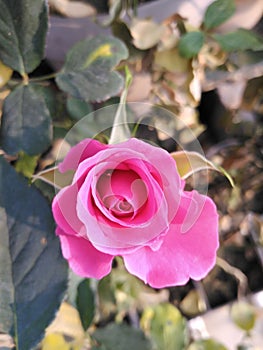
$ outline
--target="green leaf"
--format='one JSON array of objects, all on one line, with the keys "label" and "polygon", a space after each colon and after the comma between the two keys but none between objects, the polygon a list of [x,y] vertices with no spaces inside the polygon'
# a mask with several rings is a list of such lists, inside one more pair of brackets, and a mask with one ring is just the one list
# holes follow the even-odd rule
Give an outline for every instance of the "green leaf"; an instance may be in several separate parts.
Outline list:
[{"label": "green leaf", "polygon": [[190,345],[187,349],[188,350],[227,350],[227,348],[220,343],[212,339],[207,339],[203,340],[200,340],[196,341]]},{"label": "green leaf", "polygon": [[168,350],[180,350],[184,349],[188,342],[188,336],[186,328],[186,321],[177,308],[172,305],[168,303],[164,303],[156,306],[152,308],[149,307],[144,310],[141,320],[141,325],[143,329],[147,332],[153,341],[156,347],[156,349],[161,350],[165,349]]},{"label": "green leaf", "polygon": [[115,312],[117,308],[115,295],[115,291],[112,285],[111,276],[111,274],[105,277],[98,282],[98,292],[99,306],[100,312],[105,318],[109,317],[109,315]]},{"label": "green leaf", "polygon": [[72,118],[75,120],[79,120],[92,112],[92,108],[91,104],[73,97],[68,97],[66,105],[67,105],[67,110],[71,118]]},{"label": "green leaf", "polygon": [[79,99],[82,99],[86,101],[100,101],[105,100],[114,95],[118,94],[123,86],[123,77],[117,72],[112,70],[120,61],[128,57],[128,51],[126,47],[121,41],[116,38],[112,37],[97,36],[97,37],[87,39],[78,43],[68,52],[64,66],[57,76],[56,81],[59,86],[62,90]]},{"label": "green leaf", "polygon": [[25,0],[21,1],[11,0],[0,0],[0,59],[7,65],[21,74],[29,73],[37,67],[44,56],[45,42],[48,24],[48,6],[46,0]]},{"label": "green leaf", "polygon": [[206,29],[211,29],[216,27],[222,24],[234,14],[236,8],[235,7],[235,1],[233,0],[217,0],[215,1],[209,5],[205,13],[204,20],[204,25]]},{"label": "green leaf", "polygon": [[253,33],[252,31],[239,28],[241,29],[236,30],[236,31],[225,34],[214,34],[213,37],[220,45],[222,49],[228,52],[239,51],[249,50],[258,51],[263,50],[263,42],[262,38]]},{"label": "green leaf", "polygon": [[44,89],[34,85],[23,86],[18,87],[9,94],[4,103],[1,130],[1,141],[3,149],[9,154],[16,154],[20,151],[23,151],[29,155],[36,155],[42,153],[49,147],[52,137],[51,118],[43,93]]},{"label": "green leaf", "polygon": [[60,252],[58,239],[54,231],[54,223],[49,204],[34,186],[29,187],[26,179],[21,176],[1,157],[0,162],[0,243],[0,332],[12,335],[19,350],[29,350],[40,341],[45,329],[53,318],[66,289],[67,279],[67,266]]},{"label": "green leaf", "polygon": [[77,290],[78,286],[85,278],[75,274],[71,269],[69,269],[68,278],[67,298],[67,302],[76,309]]},{"label": "green leaf", "polygon": [[99,347],[93,347],[92,350],[98,349],[113,350],[135,350],[133,349],[140,350],[151,350],[150,342],[146,338],[143,333],[143,332],[138,329],[136,329],[124,324],[116,324],[112,323],[103,328],[99,329],[94,332],[92,336],[99,343]]},{"label": "green leaf", "polygon": [[65,95],[62,91],[54,89],[54,87],[50,85],[51,86],[46,86],[44,87],[40,85],[34,84],[34,90],[42,96],[49,111],[51,118],[56,122],[54,123],[63,124],[68,117],[66,108],[65,99]]},{"label": "green leaf", "polygon": [[66,140],[70,145],[74,145],[82,140],[87,137],[92,138],[97,137],[101,132],[105,136],[107,133],[107,137],[113,124],[114,117],[116,113],[118,105],[116,104],[105,107],[99,108],[98,110],[94,111],[81,119],[76,123],[73,126],[70,130],[66,135]]},{"label": "green leaf", "polygon": [[91,324],[95,314],[95,299],[94,294],[90,286],[90,282],[88,279],[84,279],[79,285],[77,291],[76,305],[79,312],[80,317],[82,325],[85,331],[86,331]]},{"label": "green leaf", "polygon": [[178,45],[179,53],[182,56],[189,59],[197,55],[201,49],[204,43],[204,35],[202,32],[198,31],[192,31],[194,32],[189,32],[183,35],[182,36],[180,40]]},{"label": "green leaf", "polygon": [[250,304],[246,302],[243,301],[241,302],[234,303],[231,309],[231,317],[234,322],[237,326],[243,330],[247,331],[247,332],[253,329],[255,324],[256,318],[256,312],[254,307]]},{"label": "green leaf", "polygon": [[50,206],[56,193],[55,192],[54,187],[50,186],[50,184],[48,184],[40,180],[36,180],[34,183],[34,185],[48,201],[50,204]]}]

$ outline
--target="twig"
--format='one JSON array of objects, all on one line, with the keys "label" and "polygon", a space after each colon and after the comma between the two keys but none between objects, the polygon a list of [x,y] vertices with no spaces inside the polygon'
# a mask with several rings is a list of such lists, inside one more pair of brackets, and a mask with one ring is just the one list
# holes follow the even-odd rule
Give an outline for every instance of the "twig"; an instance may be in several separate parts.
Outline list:
[{"label": "twig", "polygon": [[217,257],[216,264],[221,268],[227,273],[235,277],[238,282],[238,293],[237,298],[239,299],[244,296],[245,296],[248,290],[248,280],[246,275],[239,269],[231,265],[225,260],[219,257]]}]

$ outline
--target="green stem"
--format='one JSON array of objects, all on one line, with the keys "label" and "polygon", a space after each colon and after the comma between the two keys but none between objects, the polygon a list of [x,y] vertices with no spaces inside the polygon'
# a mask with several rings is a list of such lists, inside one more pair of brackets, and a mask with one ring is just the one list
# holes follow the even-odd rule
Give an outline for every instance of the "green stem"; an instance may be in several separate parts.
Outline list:
[{"label": "green stem", "polygon": [[32,78],[29,79],[30,82],[39,82],[52,79],[56,77],[57,76],[57,72],[53,72],[55,73],[52,73],[38,77]]},{"label": "green stem", "polygon": [[32,82],[36,82],[34,83],[45,81],[56,77],[57,73],[55,73],[57,72],[45,75],[39,77],[35,77],[31,78],[26,74],[22,75],[22,80],[20,79],[10,79],[7,84],[11,87],[13,87],[19,84],[21,84],[22,81],[24,85],[27,85]]}]

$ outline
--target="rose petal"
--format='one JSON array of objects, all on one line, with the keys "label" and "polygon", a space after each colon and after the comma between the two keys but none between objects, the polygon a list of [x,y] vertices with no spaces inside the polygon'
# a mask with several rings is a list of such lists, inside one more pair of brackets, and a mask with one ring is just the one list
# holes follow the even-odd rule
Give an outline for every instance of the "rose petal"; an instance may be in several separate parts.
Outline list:
[{"label": "rose petal", "polygon": [[65,158],[59,165],[59,170],[63,173],[69,170],[74,170],[78,168],[79,163],[83,161],[83,160],[91,157],[102,150],[106,149],[108,146],[99,142],[99,141],[92,139],[88,139],[88,138],[83,140],[79,143],[70,149],[70,150]]},{"label": "rose petal", "polygon": [[[110,226],[108,221],[100,212],[96,212],[96,216],[89,213],[86,206],[84,206],[81,200],[77,200],[77,212],[79,217],[85,226],[88,238],[97,249],[105,253],[119,255],[123,253],[131,252],[142,246],[150,245],[152,240],[158,236],[161,236],[168,228],[168,224],[164,222],[164,220],[161,215],[155,215],[148,226],[126,227],[121,227],[112,221]],[[162,231],[155,230],[155,227],[162,228]],[[161,206],[160,210],[164,210]]]},{"label": "rose petal", "polygon": [[187,207],[192,202],[193,193],[189,193],[185,192],[185,196],[182,199],[180,211],[178,211],[179,218],[175,218],[174,222],[170,227],[169,231],[164,237],[163,243],[158,251],[154,251],[148,247],[144,247],[131,254],[123,255],[125,265],[128,271],[137,276],[155,288],[159,288],[176,285],[183,285],[191,278],[199,280],[207,274],[215,264],[216,255],[216,251],[218,247],[218,216],[215,205],[210,198],[200,195],[197,197],[195,193],[195,198],[202,207],[200,215],[186,233],[181,233],[181,224],[183,219],[187,217]]},{"label": "rose petal", "polygon": [[52,205],[52,209],[54,218],[57,224],[65,233],[74,235],[78,234],[85,235],[85,227],[78,217],[76,211],[77,200],[78,188],[76,184],[66,187],[59,191],[59,192],[54,199]]},{"label": "rose petal", "polygon": [[[176,211],[177,211],[178,205],[180,201],[180,195],[178,192],[181,187],[181,179],[177,170],[176,163],[167,151],[159,147],[156,147],[135,138],[132,138],[127,141],[119,144],[113,145],[109,145],[110,149],[112,147],[131,150],[136,150],[137,153],[140,154],[140,158],[144,159],[150,166],[157,170],[158,168],[158,172],[161,177],[163,186],[163,191],[167,201],[169,203],[168,207],[169,211],[169,219],[173,218]],[[176,204],[176,199],[179,201]]]},{"label": "rose petal", "polygon": [[[97,191],[102,200],[96,204],[106,216],[110,212],[105,211],[105,208],[109,208],[110,203],[117,205],[122,199],[127,202],[127,212],[132,215],[127,215],[121,219],[114,214],[126,214],[123,212],[115,210],[113,215],[109,215],[109,219],[117,222],[121,225],[134,226],[145,224],[150,220],[157,210],[159,204],[163,198],[163,193],[158,184],[149,172],[143,161],[137,160],[137,164],[134,164],[134,159],[129,159],[125,162],[126,156],[124,154],[122,166],[126,166],[128,170],[121,170],[117,169],[111,172],[111,174],[104,174],[98,177],[94,184],[93,193],[95,199]],[[116,166],[120,160],[114,165],[111,162],[111,166]],[[119,201],[113,198],[114,196],[120,199]]]},{"label": "rose petal", "polygon": [[[174,161],[167,152],[159,148],[154,147],[136,139],[132,139],[122,144],[123,147],[117,151],[112,146],[84,161],[79,165],[75,176],[75,182],[85,174],[85,180],[79,191],[77,205],[77,213],[81,221],[85,224],[87,233],[89,239],[96,248],[106,253],[113,254],[119,249],[120,255],[125,251],[133,251],[140,246],[153,244],[156,247],[156,238],[160,235],[159,245],[169,227],[170,222],[174,217],[179,205],[182,192],[181,181],[177,172],[176,165]],[[155,205],[156,210],[151,217],[143,217],[139,223],[134,220],[128,225],[127,221],[118,219],[109,213],[106,208],[102,206],[96,195],[96,179],[104,172],[110,169],[126,169],[132,164],[131,168],[141,163],[148,164],[147,169],[142,172],[143,180],[147,186],[151,185],[154,191],[149,200],[150,205]],[[167,174],[164,174],[166,165],[169,169],[169,173],[172,177],[172,181],[167,178]],[[137,146],[143,153],[137,153]],[[157,168],[158,166],[163,172],[158,173]],[[153,164],[149,163],[148,157],[153,161]],[[87,173],[87,168],[92,170]],[[145,176],[150,170],[150,175]],[[90,188],[92,183],[92,194]],[[119,228],[118,224],[124,226]],[[159,187],[161,182],[162,188]]]},{"label": "rose petal", "polygon": [[[168,220],[167,203],[164,197],[157,198],[158,204],[158,208],[155,214],[151,218],[151,220],[138,224],[130,223],[128,227],[127,222],[125,222],[120,226],[121,220],[116,219],[112,214],[107,214],[106,210],[103,206],[99,211],[100,202],[91,195],[90,184],[94,178],[94,167],[87,176],[85,181],[78,193],[77,206],[77,215],[84,224],[86,228],[88,238],[96,248],[106,253],[113,254],[119,254],[126,253],[127,249],[133,251],[139,246],[155,244],[153,240],[158,236],[162,237],[163,234],[168,230],[169,224]],[[100,164],[95,168],[100,169],[104,164]],[[96,205],[93,204],[95,200]]]},{"label": "rose petal", "polygon": [[116,215],[120,214],[121,215],[127,213],[134,214],[130,216],[133,220],[136,213],[144,206],[148,199],[147,187],[143,180],[139,178],[138,174],[131,169],[125,170],[114,169],[111,173],[107,172],[105,173],[98,179],[96,187],[103,204],[108,208],[112,210]]},{"label": "rose petal", "polygon": [[111,271],[111,267],[112,263],[114,257],[110,255],[102,253],[93,247],[91,243],[86,239],[80,237],[65,235],[63,233],[58,227],[57,229],[57,233],[60,239],[62,251],[64,258],[68,260],[71,269],[77,274],[83,277],[100,279],[106,275]]},{"label": "rose petal", "polygon": [[[159,208],[159,203],[163,201],[163,197],[167,203],[168,201],[168,221],[171,221],[174,216],[179,205],[181,192],[181,181],[177,172],[176,165],[172,158],[169,155],[169,154],[161,149],[145,144],[151,148],[156,149],[156,153],[161,153],[157,159],[162,158],[162,166],[160,167],[165,173],[165,167],[167,166],[171,175],[172,181],[168,181],[166,174],[157,172],[156,168],[154,173],[153,170],[153,165],[149,166],[152,173],[148,175],[149,169],[147,168],[142,171],[142,175],[140,176],[149,189],[149,183],[154,192],[148,194],[149,199],[148,204],[152,207],[156,202],[157,204],[155,211]],[[146,163],[149,164],[145,155],[125,147],[117,152],[116,149],[111,149],[111,148],[99,153],[93,157],[82,162],[79,166],[75,175],[75,182],[80,178],[86,177],[85,183],[86,183],[84,194],[88,192],[88,187],[91,182],[90,178],[88,179],[87,169],[92,169],[94,178],[98,172],[93,170],[100,166],[101,172],[99,176],[103,173],[103,163],[104,165],[104,171],[117,168],[121,165],[128,164],[133,171],[135,168],[135,162],[144,167]],[[140,221],[140,225],[143,222],[148,221],[151,217],[146,218],[144,213],[143,217]],[[158,184],[161,180],[163,187],[162,190]],[[93,189],[93,196],[96,201],[95,189]],[[96,203],[99,208],[101,203]],[[133,227],[137,224],[133,221]],[[129,140],[123,144],[128,144]],[[116,220],[112,216],[111,220]],[[159,211],[159,215],[161,218],[160,209]],[[83,204],[87,201],[84,199]],[[157,179],[157,175],[161,178]],[[137,142],[142,143],[142,142],[137,140]],[[104,211],[105,217],[107,215]],[[139,167],[137,167],[137,173]]]}]

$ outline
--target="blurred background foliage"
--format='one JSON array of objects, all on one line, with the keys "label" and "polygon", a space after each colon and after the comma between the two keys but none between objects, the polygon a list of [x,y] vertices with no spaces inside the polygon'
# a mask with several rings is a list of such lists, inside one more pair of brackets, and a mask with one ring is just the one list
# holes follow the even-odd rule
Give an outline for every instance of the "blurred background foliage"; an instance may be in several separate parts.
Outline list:
[{"label": "blurred background foliage", "polygon": [[[263,279],[262,179],[263,157],[262,126],[263,118],[263,80],[262,1],[231,0],[153,1],[115,0],[108,1],[26,0],[22,2],[0,0],[0,100],[1,118],[0,141],[1,230],[0,267],[0,349],[12,348],[14,343],[19,350],[35,348],[45,350],[94,349],[107,350],[116,349],[190,350],[259,349],[262,342],[263,303],[262,299]],[[32,176],[55,164],[58,152],[65,155],[71,145],[86,137],[96,137],[102,141],[107,141],[114,116],[102,108],[119,102],[119,96],[124,87],[124,67],[129,67],[133,77],[127,98],[127,102],[145,103],[143,112],[132,108],[128,110],[128,119],[137,124],[136,135],[152,141],[171,152],[180,149],[174,138],[191,149],[192,139],[178,123],[178,118],[193,131],[192,138],[198,138],[208,159],[227,170],[235,180],[235,187],[231,188],[226,179],[215,173],[209,175],[209,194],[217,204],[220,217],[220,235],[221,245],[216,266],[202,282],[191,281],[185,286],[154,290],[126,272],[120,259],[116,259],[112,273],[100,281],[82,279],[69,272],[63,259],[57,252],[58,244],[54,236],[54,225],[50,210],[50,202],[54,195],[54,187],[39,180],[31,183]],[[77,122],[90,113],[90,117],[84,127]],[[157,112],[152,106],[158,106],[174,115]],[[51,171],[49,181],[53,182],[55,174]],[[187,183],[189,190],[193,185],[191,179]],[[72,133],[63,140],[73,126]]]}]

